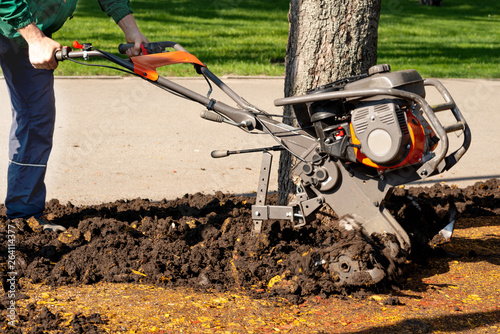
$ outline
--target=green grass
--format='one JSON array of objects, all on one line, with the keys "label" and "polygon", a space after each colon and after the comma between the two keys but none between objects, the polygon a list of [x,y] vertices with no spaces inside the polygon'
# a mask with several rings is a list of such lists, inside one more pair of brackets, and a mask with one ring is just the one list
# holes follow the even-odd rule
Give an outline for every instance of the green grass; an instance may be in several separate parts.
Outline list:
[{"label": "green grass", "polygon": [[418,6],[418,0],[382,0],[383,5],[379,27],[378,63],[389,63],[394,71],[411,67],[417,69],[423,76],[443,78],[447,77],[458,78],[500,78],[500,0],[443,0],[443,7],[423,6]]},{"label": "green grass", "polygon": [[[140,28],[150,41],[176,41],[209,66],[211,70],[219,75],[231,74],[240,75],[283,75],[288,29],[287,15],[288,11],[288,0],[276,0],[270,1],[252,0],[132,0],[131,5]],[[64,45],[71,45],[74,39],[84,42],[92,42],[95,47],[115,54],[118,43],[123,43],[123,34],[116,24],[101,11],[96,0],[80,0],[74,18],[66,23],[64,27],[53,37]],[[56,74],[64,75],[121,74],[109,70],[79,66],[65,61]],[[173,65],[159,69],[160,74],[174,76],[187,76],[196,74],[191,65]]]},{"label": "green grass", "polygon": [[[217,75],[284,75],[284,66],[288,29],[287,15],[290,0],[132,0],[131,4],[141,30],[151,41],[170,40],[179,42],[206,64]],[[382,10],[379,30],[378,63],[390,63],[394,70],[416,68],[423,76],[465,78],[500,78],[500,0],[443,0],[443,7],[419,6],[417,0],[382,0]],[[115,53],[118,44],[123,42],[123,33],[100,9],[96,0],[80,0],[74,18],[70,21],[53,37],[64,45],[71,45],[74,39],[84,42],[92,42],[95,47]],[[68,61],[61,64],[55,75],[120,75],[121,72],[72,64]],[[159,70],[161,75],[178,76],[197,75],[189,65],[172,65]]]}]

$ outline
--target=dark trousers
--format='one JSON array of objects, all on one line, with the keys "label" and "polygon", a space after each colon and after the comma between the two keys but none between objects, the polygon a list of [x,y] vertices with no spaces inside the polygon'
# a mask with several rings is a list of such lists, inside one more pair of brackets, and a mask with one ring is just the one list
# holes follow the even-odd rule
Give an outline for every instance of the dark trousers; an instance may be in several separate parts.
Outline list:
[{"label": "dark trousers", "polygon": [[[49,157],[52,146],[55,118],[54,78],[52,70],[34,69],[30,63],[27,49],[18,47],[0,35],[0,63],[10,95],[12,110],[12,124],[9,139],[9,160],[7,194],[5,201],[8,218],[26,218],[32,216],[38,217],[42,215],[45,207],[46,191],[44,180]],[[0,103],[9,103],[6,101],[0,101]]]}]

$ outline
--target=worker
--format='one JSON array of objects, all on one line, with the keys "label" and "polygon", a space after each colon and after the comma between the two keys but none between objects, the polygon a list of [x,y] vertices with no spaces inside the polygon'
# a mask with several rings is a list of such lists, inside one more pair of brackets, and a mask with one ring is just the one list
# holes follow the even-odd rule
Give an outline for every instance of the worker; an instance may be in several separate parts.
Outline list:
[{"label": "worker", "polygon": [[[77,0],[1,0],[0,5],[0,63],[10,96],[12,111],[12,124],[9,139],[9,160],[7,184],[7,193],[5,201],[8,219],[25,218],[31,226],[33,222],[45,230],[64,231],[65,227],[49,222],[44,215],[46,196],[45,177],[49,156],[52,146],[55,119],[54,72],[58,65],[54,55],[56,51],[62,50],[63,46],[51,38],[53,33],[60,29],[67,19],[71,17],[76,7]],[[134,43],[135,46],[127,51],[128,56],[140,55],[140,44],[149,42],[138,27],[129,4],[129,0],[98,0],[101,7],[118,25],[123,32],[127,43]]]}]

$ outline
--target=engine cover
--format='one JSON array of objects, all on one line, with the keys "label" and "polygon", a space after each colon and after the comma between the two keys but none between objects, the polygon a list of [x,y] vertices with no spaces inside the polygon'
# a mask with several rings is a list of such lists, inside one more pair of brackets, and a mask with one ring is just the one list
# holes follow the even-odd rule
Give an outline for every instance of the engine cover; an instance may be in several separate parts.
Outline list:
[{"label": "engine cover", "polygon": [[382,166],[388,166],[396,164],[406,157],[409,151],[411,138],[409,132],[405,113],[400,109],[398,105],[390,100],[382,100],[380,101],[371,101],[353,110],[351,120],[354,133],[360,143],[360,151],[373,162]]}]

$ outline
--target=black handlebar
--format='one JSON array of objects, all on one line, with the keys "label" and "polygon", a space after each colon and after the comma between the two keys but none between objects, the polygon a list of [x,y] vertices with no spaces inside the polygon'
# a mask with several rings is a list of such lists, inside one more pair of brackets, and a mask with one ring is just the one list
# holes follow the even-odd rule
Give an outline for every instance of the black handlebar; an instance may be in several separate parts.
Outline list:
[{"label": "black handlebar", "polygon": [[[154,53],[158,53],[162,52],[167,48],[172,48],[178,51],[187,51],[182,46],[175,42],[168,41],[164,41],[162,42],[161,42],[144,43],[143,46],[146,50],[148,54]],[[125,54],[128,49],[133,47],[136,46],[132,43],[128,43],[124,44],[119,44],[118,49],[121,54]]]}]

